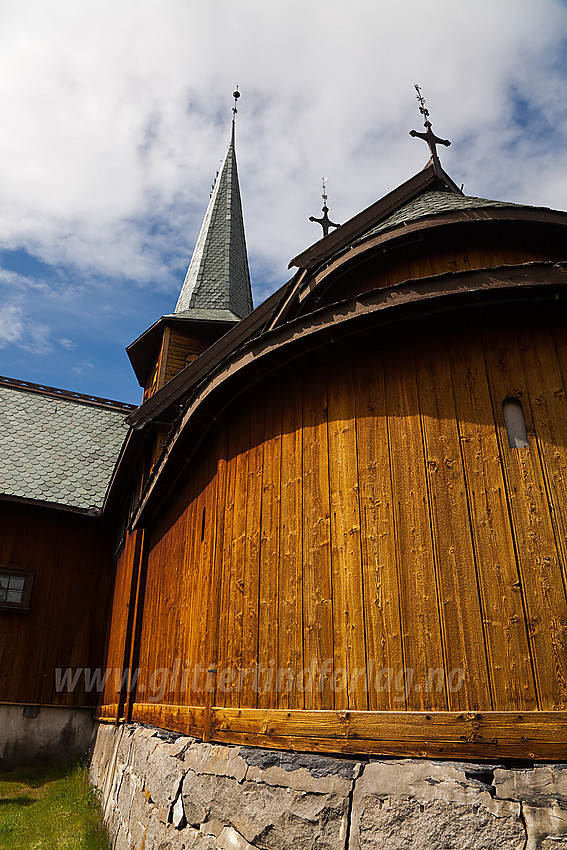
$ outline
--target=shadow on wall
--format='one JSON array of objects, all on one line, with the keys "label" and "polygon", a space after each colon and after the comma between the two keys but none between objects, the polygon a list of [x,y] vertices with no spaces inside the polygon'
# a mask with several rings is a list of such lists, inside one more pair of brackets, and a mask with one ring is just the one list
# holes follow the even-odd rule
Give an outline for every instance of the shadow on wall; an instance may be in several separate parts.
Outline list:
[{"label": "shadow on wall", "polygon": [[86,754],[93,740],[94,728],[93,711],[89,709],[63,708],[30,706],[0,705],[0,771],[8,771],[32,763],[68,760]]}]

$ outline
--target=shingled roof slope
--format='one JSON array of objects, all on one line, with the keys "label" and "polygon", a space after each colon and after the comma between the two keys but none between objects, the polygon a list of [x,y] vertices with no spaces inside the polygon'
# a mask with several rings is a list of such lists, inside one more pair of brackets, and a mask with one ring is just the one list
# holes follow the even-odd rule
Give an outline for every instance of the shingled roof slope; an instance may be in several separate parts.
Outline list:
[{"label": "shingled roof slope", "polygon": [[175,310],[175,314],[181,314],[190,319],[192,310],[229,311],[237,319],[243,318],[252,311],[252,299],[245,236],[234,141],[234,125],[233,121],[230,141],[224,161],[217,177],[195,248]]},{"label": "shingled roof slope", "polygon": [[3,379],[0,385],[0,494],[90,512],[99,512],[121,447],[127,433],[125,418],[134,406],[91,401],[88,397],[57,395],[57,391],[43,393],[37,385],[27,385]]},{"label": "shingled roof slope", "polygon": [[408,223],[423,218],[460,210],[498,207],[502,208],[517,207],[523,207],[520,204],[491,200],[457,194],[453,194],[443,191],[428,191],[421,194],[379,223],[356,241],[358,242],[403,223]]}]

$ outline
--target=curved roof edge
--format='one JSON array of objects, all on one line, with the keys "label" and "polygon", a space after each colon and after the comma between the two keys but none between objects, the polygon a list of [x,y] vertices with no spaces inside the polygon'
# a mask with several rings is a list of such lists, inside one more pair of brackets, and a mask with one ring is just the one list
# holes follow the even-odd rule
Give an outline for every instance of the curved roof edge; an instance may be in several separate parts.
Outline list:
[{"label": "curved roof edge", "polygon": [[[512,266],[447,273],[417,280],[409,280],[390,288],[374,290],[349,301],[336,303],[245,340],[226,354],[202,380],[185,389],[186,406],[146,488],[133,520],[133,526],[142,523],[149,513],[154,514],[161,504],[160,495],[174,485],[207,432],[203,419],[208,417],[212,424],[218,413],[233,398],[228,391],[229,401],[219,405],[214,398],[234,380],[248,373],[252,376],[251,385],[271,371],[282,355],[289,359],[323,344],[327,332],[331,329],[334,337],[348,333],[349,328],[369,322],[386,323],[414,318],[427,305],[427,312],[438,312],[444,309],[458,309],[467,302],[487,294],[509,300],[524,300],[528,297],[555,297],[558,289],[567,290],[567,263],[540,262]],[[199,420],[199,439],[193,442],[188,453],[183,436],[197,416]],[[138,411],[130,417],[130,423],[137,418]]]}]

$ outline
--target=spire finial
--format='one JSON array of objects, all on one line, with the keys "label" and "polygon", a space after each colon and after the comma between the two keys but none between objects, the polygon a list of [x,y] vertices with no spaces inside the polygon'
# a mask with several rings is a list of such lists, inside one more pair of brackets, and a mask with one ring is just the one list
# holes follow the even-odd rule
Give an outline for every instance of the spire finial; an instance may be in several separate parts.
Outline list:
[{"label": "spire finial", "polygon": [[424,139],[428,144],[431,154],[431,158],[434,165],[441,167],[436,148],[437,144],[441,144],[448,147],[452,143],[448,140],[440,138],[433,133],[431,123],[429,119],[429,112],[425,105],[426,101],[421,92],[419,84],[413,84],[417,92],[416,98],[420,104],[419,109],[424,118],[424,125],[426,132],[418,132],[414,130],[410,131],[411,137],[418,137]]},{"label": "spire finial", "polygon": [[330,227],[338,228],[341,225],[331,222],[328,216],[328,209],[327,204],[328,196],[326,192],[326,185],[328,178],[324,177],[322,179],[322,193],[323,205],[322,209],[323,215],[321,218],[316,218],[312,216],[309,217],[309,221],[321,224],[323,231],[323,235],[324,237],[328,235]]},{"label": "spire finial", "polygon": [[237,84],[235,91],[233,93],[234,101],[234,105],[232,110],[233,114],[233,121],[234,123],[236,117],[237,111],[237,101],[240,96],[239,87]]}]

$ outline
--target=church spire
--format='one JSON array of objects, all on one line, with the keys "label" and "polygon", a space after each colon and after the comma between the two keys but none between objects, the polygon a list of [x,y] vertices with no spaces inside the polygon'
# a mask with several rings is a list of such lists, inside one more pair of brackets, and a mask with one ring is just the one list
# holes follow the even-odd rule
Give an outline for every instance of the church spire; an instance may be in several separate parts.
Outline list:
[{"label": "church spire", "polygon": [[235,151],[235,131],[236,103],[240,93],[236,89],[230,140],[224,160],[216,178],[203,222],[174,313],[185,318],[204,318],[204,310],[210,319],[218,318],[227,319],[232,312],[234,319],[244,318],[252,309],[252,299],[242,210]]}]

